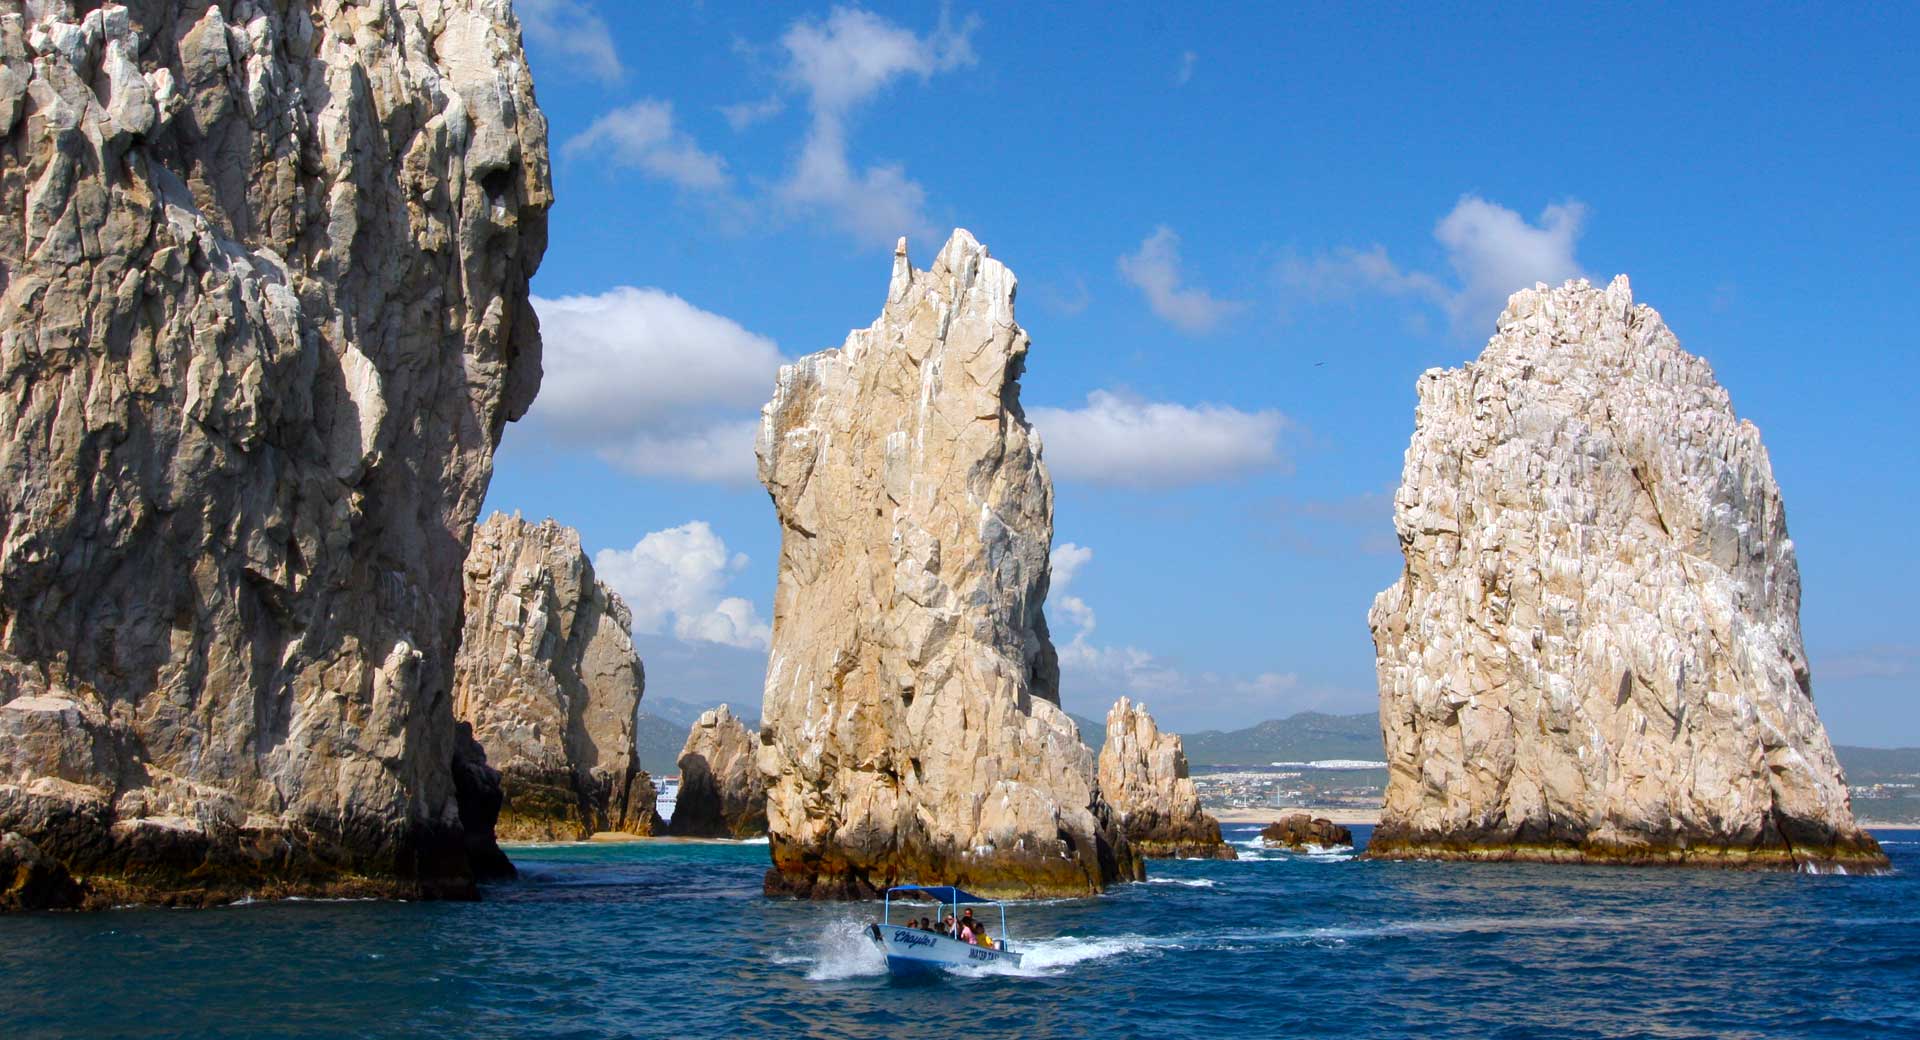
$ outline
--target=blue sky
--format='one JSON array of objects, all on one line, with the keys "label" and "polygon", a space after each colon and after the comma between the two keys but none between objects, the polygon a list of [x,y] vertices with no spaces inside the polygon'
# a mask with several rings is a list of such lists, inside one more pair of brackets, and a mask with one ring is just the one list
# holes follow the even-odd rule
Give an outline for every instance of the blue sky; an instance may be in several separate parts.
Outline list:
[{"label": "blue sky", "polygon": [[551,243],[535,285],[547,337],[547,382],[529,420],[508,428],[487,507],[555,517],[580,529],[603,574],[633,602],[652,695],[757,706],[779,533],[744,436],[780,362],[835,345],[878,314],[897,235],[923,267],[953,226],[966,226],[1020,277],[1019,318],[1034,339],[1023,390],[1056,478],[1056,591],[1049,605],[1069,709],[1097,716],[1122,692],[1141,698],[1173,729],[1239,726],[1304,709],[1365,712],[1376,705],[1366,605],[1399,571],[1389,516],[1421,371],[1476,356],[1508,291],[1540,279],[1625,274],[1763,430],[1799,549],[1817,704],[1838,742],[1920,745],[1920,647],[1906,593],[1920,585],[1911,530],[1920,384],[1920,128],[1913,11],[1780,13],[1744,8],[1474,11],[1437,19],[1416,7],[1347,12],[1260,4],[1200,11],[1023,4],[739,7],[518,0],[555,157]]}]

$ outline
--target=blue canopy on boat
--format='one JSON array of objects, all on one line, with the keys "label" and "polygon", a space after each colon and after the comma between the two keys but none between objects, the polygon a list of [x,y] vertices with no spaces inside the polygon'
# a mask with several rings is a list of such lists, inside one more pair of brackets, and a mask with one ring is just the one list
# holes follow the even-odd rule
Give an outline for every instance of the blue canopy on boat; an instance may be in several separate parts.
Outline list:
[{"label": "blue canopy on boat", "polygon": [[903,885],[888,889],[888,895],[903,893],[923,893],[943,903],[990,903],[995,901],[963,891],[953,886],[933,886]]}]

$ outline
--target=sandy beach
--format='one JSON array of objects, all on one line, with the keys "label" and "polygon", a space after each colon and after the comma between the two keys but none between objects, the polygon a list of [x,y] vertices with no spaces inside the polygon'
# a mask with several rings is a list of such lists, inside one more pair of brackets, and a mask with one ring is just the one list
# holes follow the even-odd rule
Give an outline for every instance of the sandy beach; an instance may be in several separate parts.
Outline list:
[{"label": "sandy beach", "polygon": [[1375,825],[1379,822],[1380,809],[1370,809],[1308,807],[1286,807],[1282,808],[1254,808],[1208,809],[1207,811],[1222,823],[1272,823],[1291,813],[1304,812],[1316,817],[1323,817],[1341,825]]}]

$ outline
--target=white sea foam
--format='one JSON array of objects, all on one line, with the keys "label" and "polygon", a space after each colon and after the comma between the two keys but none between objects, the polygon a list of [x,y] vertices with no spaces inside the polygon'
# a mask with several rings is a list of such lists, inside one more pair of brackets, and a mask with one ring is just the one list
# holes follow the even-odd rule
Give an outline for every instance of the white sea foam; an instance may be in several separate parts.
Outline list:
[{"label": "white sea foam", "polygon": [[1147,878],[1149,884],[1169,884],[1195,888],[1211,888],[1216,887],[1216,883],[1213,879],[1201,878],[1188,879],[1184,878]]},{"label": "white sea foam", "polygon": [[866,922],[851,918],[842,918],[833,922],[820,932],[809,955],[784,959],[777,955],[775,963],[808,963],[806,977],[813,981],[831,981],[884,974],[887,970],[884,954],[866,935]]},{"label": "white sea foam", "polygon": [[1035,977],[1063,974],[1079,964],[1158,949],[1177,948],[1179,944],[1175,940],[1128,936],[1099,939],[1067,937],[1030,941],[1013,940],[1012,949],[1021,955],[1021,963],[1017,966],[1005,961],[981,966],[954,966],[948,971],[961,975],[1005,975]]},{"label": "white sea foam", "polygon": [[770,842],[769,836],[763,836],[741,839],[734,842],[734,844],[747,845],[768,845]]}]

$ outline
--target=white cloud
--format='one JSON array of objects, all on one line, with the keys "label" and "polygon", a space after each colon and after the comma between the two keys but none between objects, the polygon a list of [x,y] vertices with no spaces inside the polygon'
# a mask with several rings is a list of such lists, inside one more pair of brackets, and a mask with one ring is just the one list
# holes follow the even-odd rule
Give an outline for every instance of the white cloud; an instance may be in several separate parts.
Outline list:
[{"label": "white cloud", "polygon": [[1191,50],[1187,50],[1182,53],[1174,79],[1174,86],[1179,87],[1184,86],[1191,81],[1197,62],[1197,53]]},{"label": "white cloud", "polygon": [[1397,296],[1409,295],[1425,298],[1442,305],[1448,302],[1450,293],[1439,280],[1425,273],[1403,271],[1390,259],[1384,246],[1376,245],[1365,251],[1343,246],[1330,253],[1307,259],[1292,255],[1281,261],[1277,273],[1283,283],[1300,296],[1318,302],[1346,299],[1369,290]]},{"label": "white cloud", "polygon": [[807,94],[812,121],[795,170],[778,191],[795,208],[819,212],[864,242],[889,246],[901,234],[931,239],[936,234],[924,211],[926,191],[897,164],[880,164],[857,170],[848,153],[848,125],[851,112],[897,78],[913,74],[921,79],[976,62],[970,41],[972,21],[956,30],[945,22],[925,37],[857,7],[836,7],[824,21],[800,20],[781,39],[789,58],[787,80]]},{"label": "white cloud", "polygon": [[1545,207],[1536,223],[1529,223],[1519,213],[1473,195],[1466,195],[1436,224],[1433,235],[1444,251],[1454,276],[1450,282],[1430,273],[1401,268],[1378,243],[1364,250],[1346,246],[1312,258],[1287,257],[1276,268],[1276,278],[1291,297],[1311,302],[1328,302],[1370,293],[1421,299],[1446,311],[1457,334],[1470,338],[1487,332],[1513,292],[1540,282],[1555,284],[1580,276],[1582,270],[1574,254],[1586,211],[1578,201]]},{"label": "white cloud", "polygon": [[1489,327],[1512,293],[1540,281],[1555,285],[1582,273],[1573,252],[1585,215],[1585,207],[1577,202],[1546,206],[1537,225],[1530,224],[1516,212],[1468,194],[1436,225],[1435,237],[1448,252],[1448,258],[1461,283],[1449,306],[1457,328],[1472,325]]},{"label": "white cloud", "polygon": [[1117,266],[1122,277],[1141,290],[1154,314],[1181,330],[1191,334],[1206,333],[1244,306],[1241,302],[1218,299],[1202,288],[1182,288],[1178,235],[1163,224],[1144,240],[1136,253],[1120,256]]},{"label": "white cloud", "polygon": [[659,634],[671,626],[672,633],[682,641],[705,641],[737,647],[767,649],[772,631],[748,599],[724,595],[726,584],[749,563],[745,554],[729,553],[725,544],[705,521],[695,521],[646,535],[629,550],[603,549],[593,557],[597,576],[618,591],[632,611],[634,633]]},{"label": "white cloud", "polygon": [[[581,0],[518,0],[513,6],[526,36],[533,47],[551,50],[569,60],[560,67],[584,72],[607,83],[619,82],[624,72],[607,25],[592,9],[592,5]],[[541,74],[546,75],[547,66],[542,65]]]},{"label": "white cloud", "polygon": [[720,111],[734,131],[741,131],[757,123],[778,115],[785,110],[786,102],[784,98],[776,94],[758,101],[744,102],[719,107]]},{"label": "white cloud", "polygon": [[727,188],[731,180],[723,159],[700,148],[690,137],[675,128],[671,103],[646,98],[599,116],[583,131],[563,144],[562,155],[571,158],[592,153],[604,153],[613,164],[637,168],[653,176],[692,190],[719,191]]},{"label": "white cloud", "polygon": [[777,370],[785,362],[774,341],[657,288],[619,287],[598,295],[533,299],[543,330],[543,381],[538,397],[522,425],[532,434],[593,451],[613,465],[634,474],[711,481],[751,482],[755,471],[753,443],[758,408],[770,396]]},{"label": "white cloud", "polygon": [[1053,548],[1050,554],[1050,587],[1056,591],[1066,588],[1080,569],[1090,562],[1093,556],[1093,550],[1070,542],[1064,542]]},{"label": "white cloud", "polygon": [[1248,412],[1222,405],[1203,404],[1197,406],[1135,400],[1102,390],[1089,394],[1085,408],[1032,407],[1027,415],[1041,434],[1049,471],[1061,478],[1135,487],[1165,487],[1223,479],[1284,464],[1278,441],[1290,422],[1276,410]]}]

